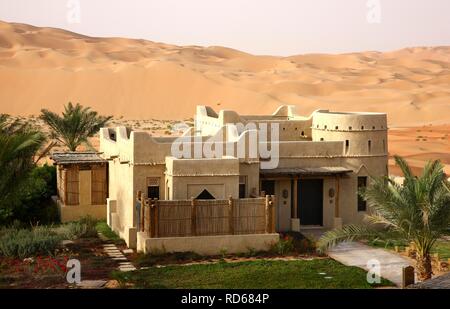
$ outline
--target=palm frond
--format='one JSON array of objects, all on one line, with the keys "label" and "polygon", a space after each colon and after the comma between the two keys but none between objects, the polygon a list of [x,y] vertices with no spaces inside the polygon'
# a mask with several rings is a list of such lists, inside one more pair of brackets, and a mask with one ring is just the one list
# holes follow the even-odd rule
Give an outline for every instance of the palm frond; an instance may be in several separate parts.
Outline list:
[{"label": "palm frond", "polygon": [[381,234],[372,227],[350,224],[352,225],[346,225],[341,228],[332,230],[327,232],[321,236],[317,244],[318,252],[324,252],[328,249],[340,243],[348,241],[352,241],[358,239],[364,239],[378,236]]},{"label": "palm frond", "polygon": [[73,105],[70,101],[65,107],[62,116],[45,109],[41,110],[41,114],[40,118],[52,129],[52,138],[60,142],[64,145],[71,151],[75,151],[82,144],[88,144],[88,138],[94,136],[99,131],[101,127],[105,126],[112,116],[99,116],[97,112],[93,111],[88,107],[84,107],[79,104]]}]

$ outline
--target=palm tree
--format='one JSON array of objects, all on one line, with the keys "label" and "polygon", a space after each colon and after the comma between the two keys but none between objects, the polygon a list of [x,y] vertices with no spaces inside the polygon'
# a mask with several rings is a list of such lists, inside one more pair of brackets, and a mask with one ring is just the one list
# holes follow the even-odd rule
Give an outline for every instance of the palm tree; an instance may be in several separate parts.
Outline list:
[{"label": "palm tree", "polygon": [[45,142],[45,136],[37,130],[33,128],[27,123],[24,124],[17,120],[13,121],[6,115],[0,115],[0,219],[7,217],[11,209],[15,195],[20,189],[22,183],[27,179],[29,174],[35,165],[34,158]]},{"label": "palm tree", "polygon": [[403,185],[399,185],[387,177],[372,179],[372,183],[360,194],[369,202],[370,214],[365,217],[368,226],[349,225],[325,233],[319,240],[318,246],[322,252],[340,242],[358,239],[369,239],[375,237],[382,239],[396,239],[414,243],[416,250],[416,269],[420,280],[430,279],[432,275],[432,269],[430,253],[435,243],[450,227],[450,187],[443,170],[443,166],[439,160],[428,162],[420,176],[415,178],[405,160],[397,156],[395,158],[396,163],[401,169],[404,175]]},{"label": "palm tree", "polygon": [[97,112],[93,111],[88,107],[85,108],[79,104],[74,105],[70,102],[65,107],[62,117],[57,114],[46,109],[42,109],[40,117],[52,130],[51,137],[64,145],[71,151],[76,151],[77,147],[84,143],[90,146],[88,139],[98,132],[101,127],[105,126],[112,116],[99,116]]}]

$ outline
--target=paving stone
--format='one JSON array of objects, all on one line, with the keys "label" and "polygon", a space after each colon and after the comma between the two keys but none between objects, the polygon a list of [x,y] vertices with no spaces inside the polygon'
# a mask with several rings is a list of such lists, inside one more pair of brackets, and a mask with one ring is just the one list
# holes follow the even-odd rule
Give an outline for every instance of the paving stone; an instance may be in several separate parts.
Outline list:
[{"label": "paving stone", "polygon": [[61,243],[64,247],[65,246],[69,245],[74,244],[74,241],[70,240],[62,240]]},{"label": "paving stone", "polygon": [[118,251],[109,251],[105,250],[106,253],[111,254],[122,254],[122,252]]},{"label": "paving stone", "polygon": [[410,288],[421,289],[450,289],[450,273],[446,273],[446,274],[441,275],[429,280],[423,282],[417,283],[417,284],[410,287]]},{"label": "paving stone", "polygon": [[114,257],[111,259],[118,261],[125,261],[128,259],[125,257]]},{"label": "paving stone", "polygon": [[103,280],[84,280],[77,284],[78,287],[88,289],[97,289],[101,288],[105,285],[107,281]]}]

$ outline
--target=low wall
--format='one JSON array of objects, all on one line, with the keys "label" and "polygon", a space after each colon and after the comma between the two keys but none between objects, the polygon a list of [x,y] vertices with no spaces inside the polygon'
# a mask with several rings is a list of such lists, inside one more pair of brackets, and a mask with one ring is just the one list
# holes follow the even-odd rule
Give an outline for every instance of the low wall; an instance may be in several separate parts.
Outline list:
[{"label": "low wall", "polygon": [[192,251],[202,255],[215,255],[223,253],[225,251],[228,253],[243,253],[247,252],[251,249],[257,251],[265,251],[270,249],[271,245],[279,241],[279,234],[275,233],[259,234],[231,235],[200,236],[186,237],[149,238],[145,232],[137,232],[137,251],[146,253],[157,252],[181,252]]},{"label": "low wall", "polygon": [[74,205],[68,206],[62,205],[60,201],[57,202],[59,210],[61,222],[65,222],[76,221],[80,219],[81,217],[90,216],[96,219],[102,220],[106,219],[106,205]]}]

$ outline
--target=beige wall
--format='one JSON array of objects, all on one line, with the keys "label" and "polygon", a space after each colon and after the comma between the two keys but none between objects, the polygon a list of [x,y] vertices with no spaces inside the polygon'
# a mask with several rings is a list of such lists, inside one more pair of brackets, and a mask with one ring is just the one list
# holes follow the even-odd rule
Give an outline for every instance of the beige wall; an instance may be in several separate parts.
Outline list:
[{"label": "beige wall", "polygon": [[90,216],[96,219],[102,220],[106,219],[106,205],[83,205],[69,206],[65,206],[60,203],[58,203],[61,221],[63,223],[72,221],[76,221],[85,216]]},{"label": "beige wall", "polygon": [[167,170],[166,175],[170,189],[169,192],[170,199],[188,199],[197,197],[204,189],[208,190],[216,199],[224,199],[229,197],[238,198],[239,196],[238,186],[239,182],[239,160],[234,158],[212,159],[176,159],[172,157],[167,157],[166,162]]},{"label": "beige wall", "polygon": [[243,253],[251,251],[264,251],[269,250],[272,245],[276,244],[279,240],[279,235],[275,233],[271,234],[234,235],[207,236],[189,237],[147,238],[144,232],[139,232],[137,235],[137,251],[146,253],[181,252],[192,251],[204,255],[217,255],[224,252],[229,253]]}]

